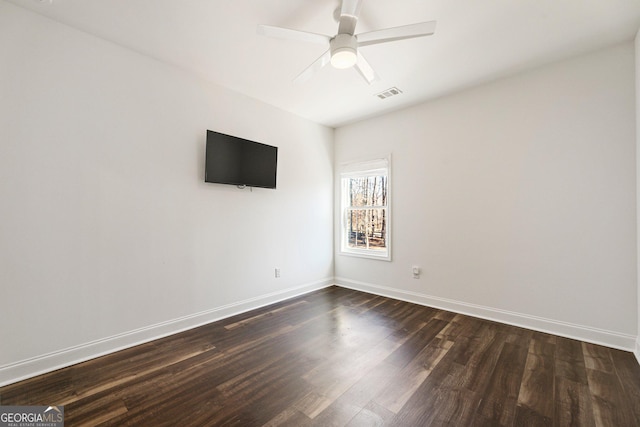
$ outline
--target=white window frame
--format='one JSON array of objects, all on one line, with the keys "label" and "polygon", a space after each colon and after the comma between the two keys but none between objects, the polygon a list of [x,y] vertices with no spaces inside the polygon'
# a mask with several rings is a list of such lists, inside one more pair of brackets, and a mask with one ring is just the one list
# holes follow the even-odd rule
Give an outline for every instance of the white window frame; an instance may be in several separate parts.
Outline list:
[{"label": "white window frame", "polygon": [[[391,261],[391,155],[385,156],[387,157],[363,161],[350,163],[342,165],[340,169],[340,215],[341,219],[340,234],[340,254],[344,255],[389,261]],[[349,201],[350,197],[349,190],[347,187],[347,179],[357,177],[381,176],[386,176],[386,206],[367,206],[364,208],[373,209],[384,209],[386,221],[385,228],[385,236],[386,250],[383,251],[379,250],[363,248],[353,248],[348,246],[349,234],[347,228],[349,223],[348,216],[349,212],[354,209],[363,209],[362,207],[358,208],[352,208]]]}]

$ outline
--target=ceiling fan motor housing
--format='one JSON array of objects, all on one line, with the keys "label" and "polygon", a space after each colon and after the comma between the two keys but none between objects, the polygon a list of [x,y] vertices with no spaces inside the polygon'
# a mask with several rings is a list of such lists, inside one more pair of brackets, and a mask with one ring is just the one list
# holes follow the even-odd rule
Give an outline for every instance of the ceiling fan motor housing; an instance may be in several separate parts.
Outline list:
[{"label": "ceiling fan motor housing", "polygon": [[355,65],[357,61],[357,40],[356,36],[349,34],[338,34],[330,41],[331,63],[333,67],[342,69],[349,68]]}]

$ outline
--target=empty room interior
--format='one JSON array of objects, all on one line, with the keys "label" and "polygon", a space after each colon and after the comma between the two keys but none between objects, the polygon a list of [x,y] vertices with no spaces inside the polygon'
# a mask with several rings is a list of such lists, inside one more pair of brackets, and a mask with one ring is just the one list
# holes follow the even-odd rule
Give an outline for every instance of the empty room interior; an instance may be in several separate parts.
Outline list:
[{"label": "empty room interior", "polygon": [[640,426],[640,285],[638,280],[639,166],[640,3],[635,0],[538,1],[294,0],[286,1],[0,0],[0,408],[47,406],[63,412],[66,425],[390,425],[543,425]]}]

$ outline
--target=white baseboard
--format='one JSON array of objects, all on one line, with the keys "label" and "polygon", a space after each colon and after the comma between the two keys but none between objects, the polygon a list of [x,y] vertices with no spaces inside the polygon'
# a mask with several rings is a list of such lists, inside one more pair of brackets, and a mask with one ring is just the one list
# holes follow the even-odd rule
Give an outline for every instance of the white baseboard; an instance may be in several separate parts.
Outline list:
[{"label": "white baseboard", "polygon": [[634,336],[596,328],[519,313],[423,294],[336,277],[336,285],[347,288],[445,310],[480,318],[574,339],[628,351],[635,351],[636,356],[640,362],[640,341]]},{"label": "white baseboard", "polygon": [[634,354],[639,364],[640,364],[640,332],[639,330],[639,335],[636,340]]},{"label": "white baseboard", "polygon": [[288,299],[324,288],[333,285],[333,277],[322,280],[260,296],[175,319],[98,340],[47,354],[42,355],[0,367],[0,386],[6,385],[72,365],[147,342],[191,329],[245,312]]}]

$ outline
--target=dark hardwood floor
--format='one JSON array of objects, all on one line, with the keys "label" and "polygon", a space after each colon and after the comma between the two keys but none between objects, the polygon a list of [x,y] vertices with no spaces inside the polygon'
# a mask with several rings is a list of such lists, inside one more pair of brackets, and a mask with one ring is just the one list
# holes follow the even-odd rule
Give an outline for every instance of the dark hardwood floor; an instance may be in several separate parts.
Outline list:
[{"label": "dark hardwood floor", "polygon": [[631,353],[336,287],[326,289],[1,388],[0,405],[65,405],[65,426],[207,426],[226,425],[249,426],[539,426],[640,426],[640,367]]}]

